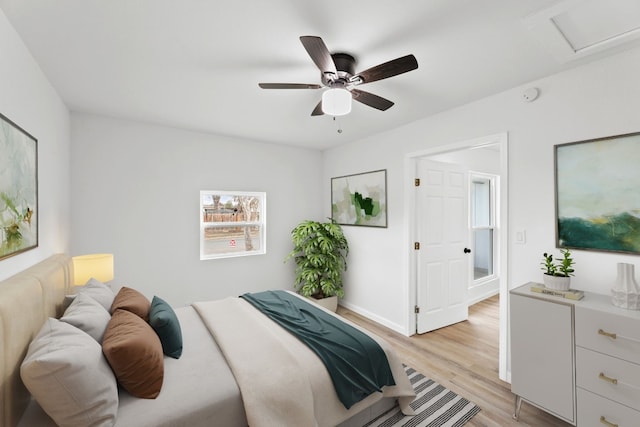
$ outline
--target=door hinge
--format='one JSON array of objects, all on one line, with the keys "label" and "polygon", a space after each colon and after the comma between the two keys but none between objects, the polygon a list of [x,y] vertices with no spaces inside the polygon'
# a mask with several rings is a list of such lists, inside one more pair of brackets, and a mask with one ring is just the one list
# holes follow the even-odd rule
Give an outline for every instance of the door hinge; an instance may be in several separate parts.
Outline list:
[{"label": "door hinge", "polygon": [[416,250],[420,250],[420,242],[414,242],[414,249]]},{"label": "door hinge", "polygon": [[414,308],[414,312],[415,314],[419,314],[420,313],[420,309],[419,306],[416,305]]},{"label": "door hinge", "polygon": [[414,182],[414,186],[420,186],[420,178],[415,178]]}]

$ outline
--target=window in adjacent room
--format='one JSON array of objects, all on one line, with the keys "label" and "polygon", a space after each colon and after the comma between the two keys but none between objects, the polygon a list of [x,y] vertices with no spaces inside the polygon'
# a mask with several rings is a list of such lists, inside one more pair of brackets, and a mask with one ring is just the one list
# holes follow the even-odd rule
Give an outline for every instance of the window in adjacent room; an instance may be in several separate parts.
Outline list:
[{"label": "window in adjacent room", "polygon": [[471,201],[470,205],[471,211],[471,226],[473,237],[473,254],[474,280],[481,280],[486,279],[494,275],[494,254],[495,250],[494,246],[495,228],[495,199],[494,195],[495,181],[495,177],[490,175],[480,174],[471,174]]},{"label": "window in adjacent room", "polygon": [[200,191],[200,260],[250,255],[257,255],[266,253],[266,193],[260,192]]}]

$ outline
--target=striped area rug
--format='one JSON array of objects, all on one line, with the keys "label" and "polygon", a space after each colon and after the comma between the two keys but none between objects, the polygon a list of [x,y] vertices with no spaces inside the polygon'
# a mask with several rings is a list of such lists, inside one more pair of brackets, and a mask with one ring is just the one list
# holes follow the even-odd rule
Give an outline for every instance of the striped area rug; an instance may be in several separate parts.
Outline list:
[{"label": "striped area rug", "polygon": [[481,410],[478,406],[444,387],[411,368],[405,365],[405,370],[416,392],[417,396],[411,406],[417,414],[413,416],[404,416],[397,405],[392,409],[366,424],[362,427],[459,427],[465,424]]}]

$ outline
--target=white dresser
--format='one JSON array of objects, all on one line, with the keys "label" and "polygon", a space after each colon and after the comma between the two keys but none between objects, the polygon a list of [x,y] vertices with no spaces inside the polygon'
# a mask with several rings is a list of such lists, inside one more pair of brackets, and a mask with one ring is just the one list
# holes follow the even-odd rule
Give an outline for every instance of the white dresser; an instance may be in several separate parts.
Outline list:
[{"label": "white dresser", "polygon": [[560,418],[579,427],[640,427],[640,311],[627,310],[612,306],[610,296],[585,292],[584,299],[577,301],[550,296],[530,291],[531,283],[510,291],[511,329],[511,366],[512,390],[516,397],[516,419],[523,399]]}]

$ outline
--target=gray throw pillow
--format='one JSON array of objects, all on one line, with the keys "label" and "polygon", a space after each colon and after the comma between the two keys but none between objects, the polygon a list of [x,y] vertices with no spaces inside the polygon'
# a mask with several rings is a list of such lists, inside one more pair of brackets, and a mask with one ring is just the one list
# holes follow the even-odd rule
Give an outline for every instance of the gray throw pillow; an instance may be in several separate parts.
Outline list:
[{"label": "gray throw pillow", "polygon": [[93,426],[98,427],[114,426],[118,409],[118,391],[115,377],[101,350],[101,346],[86,333],[64,322],[49,318],[31,343],[20,370],[23,383],[45,412],[61,427]]},{"label": "gray throw pillow", "polygon": [[77,293],[87,295],[91,297],[98,302],[104,307],[106,311],[110,313],[110,309],[114,299],[115,295],[112,289],[107,285],[93,278],[91,278],[84,286],[78,287]]},{"label": "gray throw pillow", "polygon": [[111,317],[109,313],[105,310],[103,306],[91,297],[85,294],[78,294],[59,320],[77,327],[88,334],[101,344],[106,329]]}]

